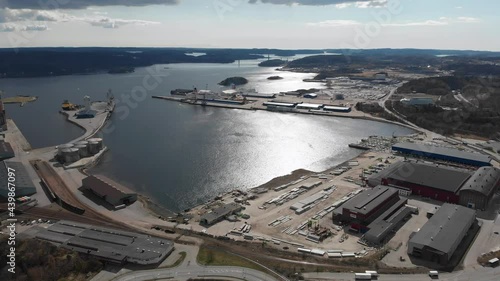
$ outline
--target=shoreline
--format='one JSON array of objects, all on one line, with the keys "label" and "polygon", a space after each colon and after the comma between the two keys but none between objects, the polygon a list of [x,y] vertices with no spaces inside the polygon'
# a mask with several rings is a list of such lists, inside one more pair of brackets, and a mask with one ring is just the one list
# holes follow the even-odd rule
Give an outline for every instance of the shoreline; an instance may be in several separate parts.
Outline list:
[{"label": "shoreline", "polygon": [[358,115],[351,115],[339,114],[332,112],[305,111],[296,110],[294,111],[277,111],[269,110],[264,108],[249,106],[251,107],[240,106],[242,105],[216,103],[208,101],[205,104],[189,102],[183,98],[170,96],[158,96],[154,95],[156,96],[151,96],[152,98],[178,102],[183,104],[187,104],[195,106],[205,106],[217,108],[230,109],[237,109],[253,111],[264,111],[276,113],[287,113],[319,116],[332,117],[347,118],[363,120],[378,122],[401,126],[418,132],[419,130],[407,124],[376,117],[373,116],[368,113],[363,112],[364,116]]},{"label": "shoreline", "polygon": [[[59,111],[59,113],[65,115],[67,121],[83,129],[84,133],[79,137],[69,142],[72,142],[93,137],[104,127],[112,115],[112,111],[104,111],[102,114],[106,113],[106,117],[102,119],[97,127],[86,126],[82,123],[86,119],[77,119],[70,115],[71,112]],[[134,190],[138,195],[142,204],[144,209],[154,216],[159,217],[164,217],[168,215],[185,213],[186,210],[179,210],[178,212],[173,211],[149,198],[146,194]],[[364,120],[385,123],[402,126],[413,130],[417,132],[414,128],[408,125],[392,121],[374,117],[363,113],[363,116],[352,115],[348,116],[329,112],[293,111],[285,113],[290,113],[310,115],[347,118]],[[257,188],[261,188],[270,185],[276,185],[276,182],[285,181],[290,181],[290,178],[299,178],[304,175],[310,175],[316,172],[300,168],[283,175],[279,175],[260,185],[248,188],[247,191],[251,191]],[[248,107],[232,104],[220,104],[207,102],[206,106],[225,109],[260,110],[269,111],[275,113],[282,113],[252,106]],[[186,102],[183,98],[168,96],[152,96],[152,98],[162,99],[170,101],[176,101],[181,103],[201,106],[204,106],[200,103],[196,103]],[[319,173],[327,172],[346,164],[347,162],[352,161],[370,151],[361,151],[361,153],[351,158],[346,160],[339,164],[325,169]],[[102,157],[100,157],[92,162],[85,166],[77,169],[82,175],[88,175],[87,170],[92,167],[98,164]],[[218,196],[225,195],[238,189],[233,190],[219,194],[203,203],[187,208],[189,210],[205,205],[211,202]],[[84,120],[79,122],[78,120]]]}]

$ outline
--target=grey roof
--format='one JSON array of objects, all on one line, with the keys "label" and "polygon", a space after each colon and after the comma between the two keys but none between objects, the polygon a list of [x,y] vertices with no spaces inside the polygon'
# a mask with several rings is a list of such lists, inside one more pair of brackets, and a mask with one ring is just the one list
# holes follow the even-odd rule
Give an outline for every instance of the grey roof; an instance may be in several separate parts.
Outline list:
[{"label": "grey roof", "polygon": [[475,161],[487,163],[491,163],[491,157],[483,154],[461,151],[457,149],[443,147],[435,146],[419,143],[414,143],[407,142],[403,143],[398,143],[393,145],[392,148],[399,148],[418,151],[431,154],[446,156],[458,158]]},{"label": "grey roof", "polygon": [[0,196],[6,197],[8,192],[8,182],[9,177],[8,172],[8,168],[13,169],[15,175],[13,184],[15,184],[16,190],[16,197],[27,196],[31,195],[36,193],[36,188],[30,176],[23,163],[19,162],[7,161],[2,161],[0,164]]},{"label": "grey roof", "polygon": [[370,213],[373,209],[378,207],[381,203],[385,201],[393,195],[399,193],[396,189],[385,186],[377,186],[375,188],[363,191],[342,205],[342,209],[349,209],[350,211],[362,214],[366,214]]},{"label": "grey roof", "polygon": [[100,175],[92,175],[82,180],[84,188],[88,188],[98,195],[104,197],[116,199],[125,198],[131,196],[136,195],[136,193],[122,185],[104,176]]},{"label": "grey roof", "polygon": [[8,159],[11,158],[15,157],[15,154],[12,147],[9,142],[0,141],[0,160]]},{"label": "grey roof", "polygon": [[378,243],[382,241],[402,220],[410,215],[414,211],[410,208],[405,206],[399,207],[406,202],[406,199],[401,199],[396,205],[399,209],[394,212],[392,208],[383,214],[368,226],[369,230],[365,234],[365,240],[374,243]]},{"label": "grey roof", "polygon": [[410,243],[418,244],[432,248],[444,253],[452,254],[453,246],[460,242],[458,240],[463,238],[461,234],[464,228],[468,227],[470,221],[474,219],[476,214],[475,210],[467,208],[462,206],[445,203],[439,209],[415,235],[410,239]]},{"label": "grey roof", "polygon": [[126,261],[139,264],[157,264],[170,254],[173,249],[173,244],[170,240],[132,232],[124,231],[67,221],[61,221],[46,229],[42,229],[33,235],[37,238],[59,244],[63,247],[84,253],[88,253],[98,257],[117,262]]},{"label": "grey roof", "polygon": [[436,189],[443,190],[456,193],[466,181],[470,178],[472,173],[467,170],[432,164],[409,162],[403,161],[391,166],[391,172],[387,174],[387,178],[388,178],[429,187]]},{"label": "grey roof", "polygon": [[466,191],[466,190],[478,192],[488,196],[493,192],[495,188],[498,184],[500,180],[500,170],[496,168],[492,167],[480,167],[464,185],[460,191]]},{"label": "grey roof", "polygon": [[209,223],[209,224],[222,218],[237,211],[242,209],[242,206],[236,203],[230,203],[222,206],[216,209],[209,213],[207,213],[201,216],[201,221],[205,221]]}]

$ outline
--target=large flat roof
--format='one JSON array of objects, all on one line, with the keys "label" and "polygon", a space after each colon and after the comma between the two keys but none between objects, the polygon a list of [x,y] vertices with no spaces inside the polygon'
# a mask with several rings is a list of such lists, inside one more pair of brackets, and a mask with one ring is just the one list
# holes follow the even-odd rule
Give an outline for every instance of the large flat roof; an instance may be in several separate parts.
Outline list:
[{"label": "large flat roof", "polygon": [[473,172],[463,169],[459,169],[440,165],[421,163],[402,161],[390,167],[391,171],[387,173],[386,177],[397,180],[429,187],[436,189],[443,190],[456,193],[471,176]]},{"label": "large flat roof", "polygon": [[223,217],[228,215],[242,208],[242,206],[236,203],[230,203],[219,207],[209,213],[207,213],[201,216],[201,221],[206,220],[209,224],[222,218]]},{"label": "large flat roof", "polygon": [[372,189],[366,190],[360,193],[345,203],[341,206],[343,209],[347,209],[353,212],[362,214],[366,214],[370,213],[373,209],[377,208],[380,204],[398,192],[396,189],[385,186],[377,186]]},{"label": "large flat roof", "polygon": [[8,159],[11,158],[15,157],[15,154],[12,147],[9,142],[0,141],[0,160]]},{"label": "large flat roof", "polygon": [[430,154],[446,156],[464,159],[474,161],[488,163],[492,161],[491,157],[483,154],[461,151],[457,149],[430,145],[419,143],[415,143],[406,142],[402,143],[393,144],[392,148],[401,149],[405,149],[417,151]]},{"label": "large flat roof", "polygon": [[131,195],[135,195],[136,193],[122,185],[104,176],[100,175],[92,175],[82,180],[84,186],[92,189],[95,193],[101,196],[105,196],[115,198],[123,198]]},{"label": "large flat roof", "polygon": [[28,196],[36,193],[36,188],[27,170],[23,163],[19,162],[7,161],[2,161],[0,164],[0,196],[7,197],[8,190],[9,168],[11,168],[15,175],[13,184],[15,185],[16,191],[16,197],[24,196]]},{"label": "large flat roof", "polygon": [[470,220],[474,218],[476,213],[476,211],[462,206],[445,203],[439,209],[410,240],[410,242],[426,246],[438,250],[442,252],[451,254],[451,250],[457,242],[457,240],[462,238],[461,234],[466,226],[467,227]]},{"label": "large flat roof", "polygon": [[161,262],[173,249],[173,243],[169,240],[142,234],[89,225],[85,224],[68,221],[61,221],[45,229],[41,229],[36,233],[33,234],[36,238],[52,242],[67,248],[80,252],[93,255],[98,257],[117,262],[126,261],[141,264],[155,264]]}]

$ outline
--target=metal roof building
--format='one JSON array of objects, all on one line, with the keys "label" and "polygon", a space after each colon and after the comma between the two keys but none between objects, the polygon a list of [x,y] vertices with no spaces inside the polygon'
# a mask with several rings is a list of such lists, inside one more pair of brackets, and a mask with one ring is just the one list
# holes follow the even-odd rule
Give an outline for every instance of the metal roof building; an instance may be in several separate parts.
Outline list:
[{"label": "metal roof building", "polygon": [[476,211],[462,206],[449,204],[445,203],[427,222],[422,228],[411,237],[408,243],[408,254],[427,260],[444,264],[448,263],[458,246],[461,242],[476,219]]},{"label": "metal roof building", "polygon": [[338,106],[324,106],[323,110],[327,111],[342,112],[350,112],[351,110],[351,108],[350,107]]},{"label": "metal roof building", "polygon": [[496,190],[500,189],[500,170],[496,168],[492,167],[480,167],[469,179],[463,186],[459,192],[460,198],[459,203],[464,206],[471,208],[482,209],[482,210],[486,209],[489,202]]},{"label": "metal roof building", "polygon": [[[26,196],[30,196],[36,193],[36,188],[24,165],[21,162],[3,161],[0,164],[0,202],[5,202],[8,200],[9,190],[9,183],[13,183],[12,184],[15,188],[15,198]],[[15,176],[9,177],[9,168],[11,169],[10,171],[14,173]]]},{"label": "metal roof building", "polygon": [[485,166],[491,166],[491,157],[483,154],[461,151],[456,149],[443,147],[434,146],[425,144],[415,143],[399,143],[392,146],[392,150],[405,154],[409,154],[417,156],[451,162],[459,163],[474,166],[480,167]]},{"label": "metal roof building", "polygon": [[379,186],[372,189],[365,190],[354,197],[339,207],[333,215],[333,220],[345,221],[352,222],[351,227],[359,230],[362,232],[368,231],[367,226],[380,215],[400,200],[400,198],[396,189],[385,186]]},{"label": "metal roof building", "polygon": [[0,141],[0,160],[10,159],[11,158],[15,157],[15,154],[12,147],[9,142]]},{"label": "metal roof building", "polygon": [[164,260],[174,250],[174,245],[171,241],[166,239],[143,234],[90,225],[69,221],[60,221],[47,228],[40,228],[37,233],[31,234],[36,238],[50,242],[62,247],[77,251],[78,252],[92,255],[103,260],[118,263],[132,263],[144,265],[157,264]]},{"label": "metal roof building", "polygon": [[124,205],[134,203],[137,199],[137,193],[136,193],[104,176],[100,175],[92,175],[82,180],[82,185],[84,190],[89,190],[96,195],[115,207],[120,207]]},{"label": "metal roof building", "polygon": [[201,216],[200,220],[200,224],[205,225],[212,225],[222,220],[226,217],[235,213],[241,210],[242,210],[242,206],[236,203],[230,203],[222,206],[216,209],[209,213],[207,213]]},{"label": "metal roof building", "polygon": [[458,203],[459,199],[458,192],[463,185],[471,177],[472,172],[468,170],[433,164],[402,161],[390,166],[390,170],[384,173],[384,178],[380,181],[385,185],[392,185],[409,189],[414,194],[446,202]]},{"label": "metal roof building", "polygon": [[404,223],[406,218],[412,215],[413,210],[411,208],[404,206],[407,202],[407,198],[401,198],[398,202],[381,215],[370,224],[368,226],[369,230],[365,233],[364,238],[367,242],[374,244],[379,244],[383,242],[389,235],[391,231],[395,230],[400,227]]},{"label": "metal roof building", "polygon": [[297,109],[315,109],[317,110],[324,106],[323,105],[323,104],[304,103],[301,103],[296,106]]}]

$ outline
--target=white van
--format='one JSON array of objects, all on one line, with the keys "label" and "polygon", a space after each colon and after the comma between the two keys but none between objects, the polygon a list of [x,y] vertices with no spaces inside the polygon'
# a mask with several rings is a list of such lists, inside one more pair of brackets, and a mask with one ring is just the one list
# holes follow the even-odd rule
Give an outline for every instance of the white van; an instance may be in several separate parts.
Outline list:
[{"label": "white van", "polygon": [[429,276],[432,278],[438,278],[439,276],[439,275],[438,271],[429,271]]},{"label": "white van", "polygon": [[372,271],[366,270],[365,273],[370,274],[372,278],[376,278],[374,279],[378,278],[378,274],[377,271]]}]

